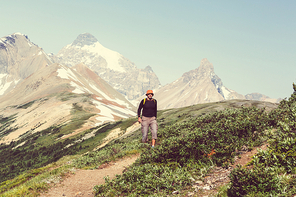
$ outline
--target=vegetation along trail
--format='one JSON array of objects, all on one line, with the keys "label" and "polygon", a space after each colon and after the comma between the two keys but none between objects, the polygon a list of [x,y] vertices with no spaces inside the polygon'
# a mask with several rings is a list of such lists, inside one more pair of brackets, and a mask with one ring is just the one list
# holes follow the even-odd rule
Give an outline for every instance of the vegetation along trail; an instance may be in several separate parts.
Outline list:
[{"label": "vegetation along trail", "polygon": [[[134,117],[100,126],[85,132],[95,135],[78,144],[78,139],[73,139],[76,152],[64,156],[58,160],[45,166],[23,172],[11,179],[4,180],[0,186],[0,194],[4,196],[36,196],[42,192],[41,196],[105,196],[149,196],[153,197],[168,196],[200,196],[233,197],[242,196],[251,197],[258,196],[262,197],[275,196],[290,197],[296,195],[296,94],[278,104],[263,102],[243,100],[236,100],[197,105],[183,108],[163,110],[158,112],[159,136],[155,148],[151,148],[151,144],[141,143],[141,132],[135,124],[138,120]],[[18,152],[21,147],[11,150],[11,155]],[[110,137],[110,141],[104,146],[100,147]],[[9,149],[6,145],[3,150]]]},{"label": "vegetation along trail", "polygon": [[86,196],[91,197],[89,196],[94,196],[93,191],[93,187],[98,184],[102,184],[105,182],[104,179],[105,176],[109,176],[111,179],[115,177],[116,174],[122,174],[122,172],[138,158],[138,155],[134,155],[132,156],[128,156],[124,158],[118,160],[114,162],[110,162],[109,164],[104,164],[99,167],[99,169],[91,170],[85,170],[79,169],[73,174],[69,174],[67,178],[62,182],[49,189],[49,191],[41,194],[41,197],[51,197],[64,196],[69,197],[80,196],[78,197]]},{"label": "vegetation along trail", "polygon": [[[118,174],[120,174],[137,159],[140,155],[132,155],[107,164],[102,164],[98,169],[92,170],[86,170],[78,169],[72,174],[69,173],[65,180],[49,189],[49,191],[41,194],[41,197],[70,196],[76,197],[83,196],[94,197],[93,188],[96,185],[105,183],[104,177],[108,176],[112,179]],[[190,192],[186,195],[191,196],[212,196],[217,195],[217,188],[229,183],[229,174],[238,164],[243,166],[250,162],[253,155],[257,153],[257,148],[252,149],[251,151],[245,150],[239,151],[239,154],[241,154],[240,158],[236,158],[236,162],[227,169],[224,169],[220,167],[214,167],[210,172],[205,178],[203,182],[198,181],[192,186],[197,192]],[[266,145],[263,145],[258,148],[266,150]]]}]

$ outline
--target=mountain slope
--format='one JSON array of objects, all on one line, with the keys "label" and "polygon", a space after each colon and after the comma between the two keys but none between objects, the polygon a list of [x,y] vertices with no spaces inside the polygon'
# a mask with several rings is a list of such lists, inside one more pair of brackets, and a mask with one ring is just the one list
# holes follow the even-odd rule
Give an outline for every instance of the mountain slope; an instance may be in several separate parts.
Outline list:
[{"label": "mountain slope", "polygon": [[234,99],[242,99],[245,97],[236,92],[225,87],[222,82],[220,78],[214,73],[214,69],[212,64],[205,58],[201,62],[200,66],[196,69],[185,73],[178,79],[171,83],[160,88],[155,91],[155,97],[158,101],[158,105],[160,109],[174,108],[187,106],[199,103],[204,103],[220,101]]},{"label": "mountain slope", "polygon": [[52,63],[50,59],[43,50],[43,49],[39,47],[30,41],[27,36],[19,33],[14,34],[0,38],[0,97],[8,92],[14,88],[16,84],[17,84],[30,75],[36,71],[41,67],[45,66]]},{"label": "mountain slope", "polygon": [[77,127],[69,130],[65,134],[78,133],[87,129],[101,124],[105,122],[117,120],[135,115],[133,106],[126,99],[92,71],[84,65],[80,64],[72,68],[58,64],[53,64],[39,69],[20,83],[10,92],[0,98],[0,117],[4,118],[13,117],[13,122],[9,125],[0,125],[0,132],[1,142],[8,143],[13,140],[18,140],[24,133],[32,134],[43,130],[53,126],[68,124],[76,124],[80,122]]},{"label": "mountain slope", "polygon": [[74,42],[66,46],[62,49],[53,57],[54,61],[70,67],[80,63],[82,63],[86,65],[97,73],[101,77],[111,85],[111,86],[124,95],[130,100],[132,100],[144,94],[147,89],[152,89],[160,87],[160,82],[150,66],[149,66],[144,69],[139,69],[129,60],[119,53],[106,48],[100,44],[96,38],[88,33],[80,34]]},{"label": "mountain slope", "polygon": [[65,125],[73,126],[64,133],[65,135],[76,134],[85,130],[91,127],[99,125],[109,121],[113,121],[129,117],[135,115],[133,105],[90,69],[81,63],[70,68],[59,64],[52,64],[51,58],[47,56],[42,49],[30,41],[27,36],[19,33],[0,38],[0,142],[8,143],[12,141],[19,140],[23,135],[27,136],[51,127]]}]

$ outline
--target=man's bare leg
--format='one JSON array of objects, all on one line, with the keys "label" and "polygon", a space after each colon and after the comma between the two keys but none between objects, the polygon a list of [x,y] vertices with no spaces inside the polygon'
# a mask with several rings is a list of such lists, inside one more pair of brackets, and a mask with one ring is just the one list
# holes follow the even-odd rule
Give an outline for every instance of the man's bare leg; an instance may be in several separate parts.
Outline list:
[{"label": "man's bare leg", "polygon": [[152,140],[152,147],[156,146],[155,145],[155,141],[157,140],[153,139]]}]

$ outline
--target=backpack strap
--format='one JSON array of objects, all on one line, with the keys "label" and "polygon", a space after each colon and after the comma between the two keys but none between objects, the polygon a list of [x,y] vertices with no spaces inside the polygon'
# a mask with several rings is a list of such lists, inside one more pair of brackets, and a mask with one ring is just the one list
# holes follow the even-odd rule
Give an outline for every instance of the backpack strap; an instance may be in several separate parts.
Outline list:
[{"label": "backpack strap", "polygon": [[[145,106],[146,98],[144,98],[143,102],[143,106],[144,104]],[[153,103],[156,103],[155,99],[151,99],[155,102]]]}]

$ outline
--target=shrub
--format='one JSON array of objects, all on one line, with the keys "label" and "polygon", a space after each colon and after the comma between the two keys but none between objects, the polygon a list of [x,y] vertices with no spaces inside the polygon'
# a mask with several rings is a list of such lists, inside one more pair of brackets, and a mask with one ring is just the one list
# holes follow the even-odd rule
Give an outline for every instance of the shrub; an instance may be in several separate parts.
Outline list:
[{"label": "shrub", "polygon": [[247,169],[240,167],[232,171],[230,176],[231,180],[231,186],[227,193],[231,196],[241,196],[245,195],[256,196],[290,196],[296,192],[295,183],[295,175],[291,176],[290,174],[296,173],[296,98],[296,94],[292,94],[290,98],[282,101],[277,109],[272,111],[267,119],[271,129],[267,133],[269,145],[268,149],[265,151],[260,150],[253,158],[250,164],[254,168],[250,169]]},{"label": "shrub", "polygon": [[244,196],[245,195],[249,193],[254,193],[259,192],[264,193],[268,193],[273,195],[277,194],[281,191],[282,185],[279,178],[274,171],[270,168],[266,168],[263,166],[256,166],[252,169],[248,169],[241,167],[243,166],[239,166],[233,170],[230,175],[231,185],[229,190],[228,191],[228,195],[232,197]]},{"label": "shrub", "polygon": [[[181,189],[191,184],[190,177],[201,178],[206,174],[200,172],[214,164],[227,167],[229,163],[234,161],[235,151],[240,150],[242,146],[246,145],[250,148],[255,145],[259,145],[264,139],[265,131],[269,126],[269,116],[263,109],[242,107],[241,109],[228,109],[210,114],[203,117],[195,118],[159,129],[159,136],[161,143],[153,149],[146,147],[143,143],[141,156],[131,169],[129,169],[116,179],[111,181],[107,178],[105,184],[95,187],[96,195],[106,196],[133,195],[137,196],[142,195],[151,195],[155,192],[163,194],[168,194],[173,190]],[[202,173],[202,177],[197,175]]]},{"label": "shrub", "polygon": [[126,172],[122,175],[117,175],[115,179],[111,180],[106,176],[104,185],[95,186],[94,190],[97,196],[118,196],[123,193],[126,195],[133,193],[139,196],[147,195],[151,195],[154,193],[163,192],[165,191],[166,193],[181,189],[186,186],[191,185],[190,174],[185,170],[183,168],[177,167],[174,168],[163,165],[153,164],[146,164],[139,166],[135,166],[131,168]]}]

